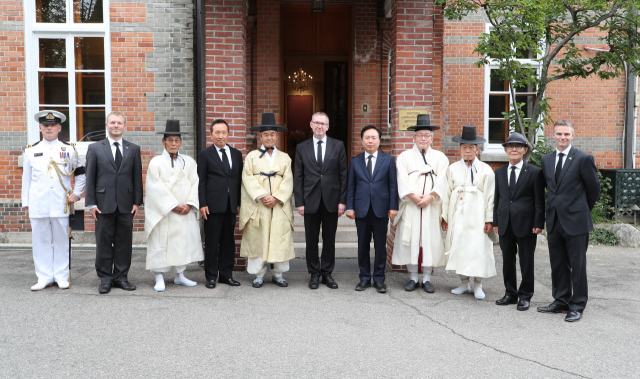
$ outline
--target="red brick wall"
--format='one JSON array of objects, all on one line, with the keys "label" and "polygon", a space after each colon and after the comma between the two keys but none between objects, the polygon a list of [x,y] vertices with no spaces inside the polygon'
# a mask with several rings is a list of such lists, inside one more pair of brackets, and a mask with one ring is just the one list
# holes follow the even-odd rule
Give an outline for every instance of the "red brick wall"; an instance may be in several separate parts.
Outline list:
[{"label": "red brick wall", "polygon": [[257,45],[256,50],[257,54],[256,67],[254,116],[254,125],[259,125],[261,121],[261,117],[262,113],[269,112],[275,113],[276,121],[278,125],[281,121],[281,111],[280,107],[281,97],[281,85],[280,80],[281,76],[280,63],[280,1],[276,0],[262,0],[257,2]]}]

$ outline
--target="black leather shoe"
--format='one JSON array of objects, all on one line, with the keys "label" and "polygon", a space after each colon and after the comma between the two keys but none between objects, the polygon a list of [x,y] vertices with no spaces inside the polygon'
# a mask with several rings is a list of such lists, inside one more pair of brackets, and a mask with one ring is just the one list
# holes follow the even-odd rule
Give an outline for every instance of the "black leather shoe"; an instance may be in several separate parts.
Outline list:
[{"label": "black leather shoe", "polygon": [[419,283],[413,280],[412,280],[404,287],[405,291],[409,291],[409,292],[413,291],[419,287]]},{"label": "black leather shoe", "polygon": [[568,306],[564,306],[558,305],[552,303],[548,306],[544,307],[538,307],[537,310],[538,312],[547,313],[562,313],[563,311],[568,312],[569,310]]},{"label": "black leather shoe", "polygon": [[312,274],[308,285],[310,289],[318,289],[319,285],[320,275],[318,274]]},{"label": "black leather shoe", "polygon": [[520,300],[517,305],[517,310],[520,311],[525,311],[529,310],[530,306],[530,302],[527,300]]},{"label": "black leather shoe", "polygon": [[110,292],[112,285],[109,283],[105,284],[101,284],[99,287],[99,290],[98,290],[100,294],[106,294]]},{"label": "black leather shoe", "polygon": [[126,280],[122,280],[118,281],[114,281],[113,286],[113,287],[120,288],[126,291],[131,291],[136,290],[136,286],[134,285],[133,285]]},{"label": "black leather shoe", "polygon": [[506,295],[504,297],[500,299],[495,302],[498,305],[507,305],[516,304],[518,303],[518,299],[516,296],[512,296]]},{"label": "black leather shoe", "polygon": [[387,292],[387,288],[384,282],[374,282],[374,287],[377,291],[379,293],[385,293]]},{"label": "black leather shoe", "polygon": [[228,278],[224,279],[220,279],[219,278],[218,283],[222,283],[226,284],[230,286],[240,286],[241,284],[240,282],[236,281],[232,278]]},{"label": "black leather shoe", "polygon": [[216,288],[216,280],[207,280],[205,284],[205,287],[211,289]]},{"label": "black leather shoe", "polygon": [[580,320],[582,316],[582,312],[576,311],[570,311],[566,316],[565,321],[570,322],[576,322]]},{"label": "black leather shoe", "polygon": [[338,285],[336,281],[332,278],[330,274],[326,274],[328,275],[322,275],[322,284],[326,284],[328,288],[333,289],[337,289],[338,287]]},{"label": "black leather shoe", "polygon": [[425,292],[430,293],[434,293],[435,291],[434,287],[433,286],[430,281],[425,281],[427,282],[423,282],[423,288]]},{"label": "black leather shoe", "polygon": [[362,280],[356,285],[355,290],[358,291],[363,291],[370,287],[371,287],[371,281],[363,280]]},{"label": "black leather shoe", "polygon": [[287,281],[283,278],[280,279],[282,280],[277,280],[275,276],[274,278],[272,275],[272,282],[278,286],[281,287],[288,287],[288,285]]}]

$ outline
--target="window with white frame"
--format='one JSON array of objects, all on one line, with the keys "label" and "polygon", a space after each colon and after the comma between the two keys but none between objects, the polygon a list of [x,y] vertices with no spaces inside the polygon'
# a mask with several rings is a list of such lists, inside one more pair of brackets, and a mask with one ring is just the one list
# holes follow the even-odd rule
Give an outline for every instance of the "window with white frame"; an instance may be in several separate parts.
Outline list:
[{"label": "window with white frame", "polygon": [[[485,103],[484,119],[485,121],[484,136],[487,141],[485,144],[485,151],[499,153],[505,153],[501,144],[505,142],[509,134],[509,122],[502,112],[508,113],[513,106],[510,89],[511,83],[507,80],[501,80],[497,75],[498,64],[485,65]],[[536,88],[532,84],[520,87],[514,87],[516,102],[526,104],[521,108],[524,113],[524,119],[531,119],[533,112],[533,108],[536,98]],[[517,57],[520,62],[530,64],[533,70],[539,71],[539,63],[535,61],[535,52],[531,51],[517,51]],[[487,27],[487,33],[491,29]]]},{"label": "window with white frame", "polygon": [[[56,110],[64,114],[68,118],[63,124],[59,138],[64,141],[79,142],[79,146],[105,138],[105,117],[111,106],[109,35],[108,4],[108,0],[25,0],[25,47],[27,84],[28,114],[32,115],[41,110],[48,109]],[[28,129],[30,143],[41,140],[37,122],[30,115]]]}]

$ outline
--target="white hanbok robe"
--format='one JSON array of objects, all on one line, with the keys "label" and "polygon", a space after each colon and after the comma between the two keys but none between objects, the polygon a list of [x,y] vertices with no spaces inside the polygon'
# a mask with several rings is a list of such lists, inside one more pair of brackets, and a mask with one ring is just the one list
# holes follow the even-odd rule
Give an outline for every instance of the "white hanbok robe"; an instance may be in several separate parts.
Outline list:
[{"label": "white hanbok robe", "polygon": [[[147,252],[146,269],[153,271],[170,267],[181,266],[204,259],[198,219],[199,211],[197,163],[191,157],[179,154],[172,168],[170,154],[165,150],[162,155],[154,158],[150,161],[147,172],[145,185],[146,195],[144,202],[145,208],[145,231],[147,238]],[[171,211],[177,206],[186,204],[193,206],[191,210],[187,215],[179,215]]]},{"label": "white hanbok robe", "polygon": [[[441,152],[429,148],[426,152],[425,156],[427,164],[423,160],[422,155],[415,144],[413,148],[400,154],[397,160],[397,178],[400,203],[398,214],[395,219],[396,229],[392,259],[392,265],[418,265],[420,245],[423,247],[422,262],[422,267],[437,267],[445,265],[444,242],[441,236],[440,217],[442,212],[441,201],[443,194],[445,173],[449,163],[448,158]],[[430,194],[432,192],[436,192],[440,198],[435,197],[426,208],[420,208],[407,196],[412,193],[420,195]]]},{"label": "white hanbok robe", "polygon": [[[260,159],[261,151],[255,150],[246,155],[242,174],[241,207],[239,221],[239,229],[243,231],[240,252],[241,257],[256,258],[261,258],[263,262],[270,263],[284,262],[295,258],[293,242],[293,214],[292,207],[293,177],[291,167],[292,161],[288,154],[275,149],[272,165],[267,153]],[[278,201],[272,209],[263,205],[261,199],[267,195],[273,195]]]},{"label": "white hanbok robe", "polygon": [[[494,185],[495,177],[493,170],[487,164],[475,159],[471,167],[467,167],[463,160],[451,164],[446,172],[442,209],[442,219],[448,223],[448,228],[445,240],[445,249],[447,257],[446,270],[454,271],[460,275],[487,278],[496,275],[495,262],[493,251],[493,244],[489,234],[484,233],[485,223],[493,222]],[[473,181],[470,179],[473,170]]]}]

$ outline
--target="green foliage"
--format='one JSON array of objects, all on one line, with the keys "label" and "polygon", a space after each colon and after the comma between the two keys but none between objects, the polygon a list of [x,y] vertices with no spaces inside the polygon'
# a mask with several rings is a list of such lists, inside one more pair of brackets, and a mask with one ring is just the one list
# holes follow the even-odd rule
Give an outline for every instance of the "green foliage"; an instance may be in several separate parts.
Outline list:
[{"label": "green foliage", "polygon": [[589,237],[590,241],[589,242],[594,245],[599,244],[607,246],[611,246],[618,245],[619,241],[616,235],[612,230],[601,228],[596,228],[591,231]]},{"label": "green foliage", "polygon": [[536,167],[541,168],[541,160],[543,156],[553,151],[554,149],[553,147],[546,144],[544,137],[540,137],[536,143],[532,152],[529,158],[529,162],[528,163]]},{"label": "green foliage", "polygon": [[[481,35],[474,51],[480,56],[476,66],[497,65],[496,75],[502,80],[508,80],[512,83],[511,94],[513,111],[504,114],[514,131],[524,134],[530,142],[530,150],[533,151],[538,131],[551,123],[549,98],[544,97],[549,83],[558,80],[596,76],[602,79],[616,78],[625,72],[625,61],[631,66],[632,75],[640,73],[640,38],[638,33],[640,0],[434,0],[434,4],[443,6],[445,17],[450,20],[459,20],[471,14],[484,12],[492,27],[492,31]],[[525,119],[521,104],[516,103],[515,89],[526,86],[534,88],[536,95],[530,122]],[[579,38],[599,34],[598,43],[608,47],[606,52],[585,51]]]},{"label": "green foliage", "polygon": [[609,192],[612,188],[611,179],[603,176],[598,169],[598,176],[600,183],[601,189],[599,198],[595,204],[591,212],[591,216],[594,223],[598,224],[608,222],[612,219],[615,211],[614,207],[611,206],[612,202],[612,198],[609,194]]}]

